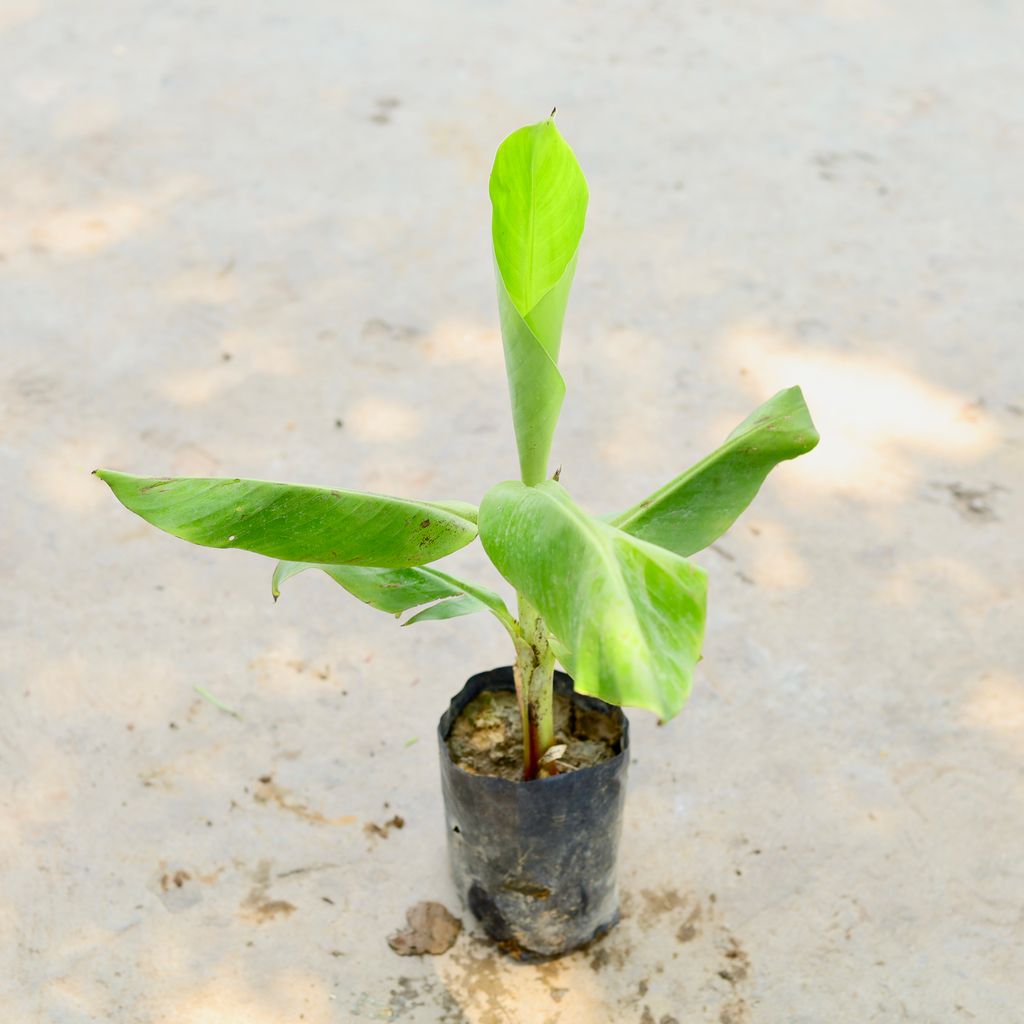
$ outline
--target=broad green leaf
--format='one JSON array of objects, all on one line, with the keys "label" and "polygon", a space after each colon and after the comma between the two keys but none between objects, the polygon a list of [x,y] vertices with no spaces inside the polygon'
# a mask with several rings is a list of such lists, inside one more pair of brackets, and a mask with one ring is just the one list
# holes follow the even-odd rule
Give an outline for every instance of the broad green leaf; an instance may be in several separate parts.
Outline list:
[{"label": "broad green leaf", "polygon": [[610,523],[629,534],[684,556],[705,548],[723,534],[751,502],[770,471],[781,461],[792,459],[813,449],[820,439],[798,386],[780,392],[757,409],[732,432],[721,447],[633,508],[609,519]]},{"label": "broad green leaf", "polygon": [[498,288],[498,304],[515,430],[523,481],[535,484],[546,477],[551,443],[566,388],[557,366],[563,323],[585,219],[588,198],[587,185],[575,157],[550,118],[512,133],[498,148],[488,187],[493,208],[492,231]]},{"label": "broad green leaf", "polygon": [[468,544],[477,535],[475,507],[458,502],[423,502],[365,493],[252,480],[212,478],[147,478],[99,469],[95,473],[106,482],[123,505],[153,525],[177,537],[201,545],[219,548],[240,548],[271,557],[294,561],[395,568],[419,565],[436,560]]},{"label": "broad green leaf", "polygon": [[510,298],[522,316],[527,318],[543,297],[557,284],[575,253],[583,230],[588,197],[586,182],[573,153],[558,131],[551,117],[542,122],[519,129],[504,140],[497,152],[489,183],[489,191],[493,206],[492,229],[496,262]]},{"label": "broad green leaf", "polygon": [[689,692],[693,668],[699,658],[705,618],[706,578],[703,570],[671,552],[628,535],[578,508],[558,482],[548,481],[531,488],[517,482],[501,483],[485,495],[479,517],[482,544],[499,571],[539,612],[558,640],[558,656],[572,676],[577,690],[615,704],[650,709],[665,721],[679,712]]},{"label": "broad green leaf", "polygon": [[275,569],[272,581],[272,591],[275,601],[279,597],[281,584],[293,576],[308,569],[320,569],[360,600],[379,610],[398,615],[411,608],[438,601],[409,619],[403,625],[430,619],[445,619],[481,611],[491,611],[508,630],[514,628],[514,622],[501,597],[486,588],[464,582],[438,570],[424,567],[390,569],[281,561]]}]

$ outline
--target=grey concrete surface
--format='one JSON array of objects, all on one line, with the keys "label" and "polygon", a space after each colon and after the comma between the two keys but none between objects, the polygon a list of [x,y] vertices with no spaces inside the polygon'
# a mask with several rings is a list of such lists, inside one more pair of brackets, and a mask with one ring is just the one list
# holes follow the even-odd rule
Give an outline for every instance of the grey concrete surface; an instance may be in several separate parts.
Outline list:
[{"label": "grey concrete surface", "polygon": [[[276,1024],[396,1021],[406,1024],[776,1024],[1016,1022],[1022,1019],[1024,681],[1021,618],[1022,273],[1024,269],[1024,8],[1014,3],[853,0],[704,3],[238,3],[6,0],[0,6],[0,316],[3,587],[0,591],[0,1008],[4,1024]],[[801,382],[824,437],[816,453],[775,473],[754,507],[702,561],[711,574],[710,635],[690,706],[666,728],[638,714],[622,869],[625,921],[602,945],[557,963],[526,968],[503,961],[470,926],[446,956],[399,960],[384,942],[414,901],[439,898],[461,914],[446,876],[433,724],[469,673],[510,660],[502,635],[485,620],[398,626],[321,579],[300,577],[274,607],[265,560],[189,547],[147,528],[117,506],[89,470],[247,475],[470,500],[515,470],[490,272],[486,175],[499,138],[554,106],[591,182],[591,209],[562,351],[569,393],[555,449],[567,487],[596,512],[629,504],[707,451],[757,403],[781,387]],[[493,581],[478,545],[451,559],[452,569]],[[406,825],[381,839],[364,828],[398,813]],[[200,697],[197,685],[240,712],[236,719]]]}]

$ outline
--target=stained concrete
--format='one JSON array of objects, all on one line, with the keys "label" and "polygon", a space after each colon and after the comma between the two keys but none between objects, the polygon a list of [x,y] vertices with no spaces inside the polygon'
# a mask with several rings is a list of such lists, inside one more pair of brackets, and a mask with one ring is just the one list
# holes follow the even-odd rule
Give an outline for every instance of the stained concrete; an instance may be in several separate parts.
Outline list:
[{"label": "stained concrete", "polygon": [[[151,3],[6,0],[0,8],[0,341],[3,364],[0,786],[0,1016],[7,1023],[274,1024],[381,1021],[427,1024],[1007,1022],[1020,1019],[1024,882],[1020,853],[1024,744],[1021,517],[1024,26],[1020,4],[853,0],[661,4]],[[265,560],[189,547],[147,528],[116,506],[90,470],[249,475],[472,501],[515,470],[488,254],[487,168],[499,138],[553,106],[591,181],[591,209],[562,351],[569,391],[555,451],[564,484],[595,512],[629,505],[707,451],[762,398],[799,381],[824,435],[817,452],[776,472],[750,512],[700,561],[711,574],[710,633],[690,706],[666,728],[636,713],[619,930],[592,950],[546,966],[510,966],[469,925],[448,955],[398,959],[385,944],[413,903],[435,898],[458,910],[445,870],[433,723],[467,674],[510,659],[501,631],[481,618],[400,628],[321,578],[299,577],[274,607]],[[450,560],[452,569],[494,582],[477,545]],[[405,828],[372,831],[400,814]]]}]

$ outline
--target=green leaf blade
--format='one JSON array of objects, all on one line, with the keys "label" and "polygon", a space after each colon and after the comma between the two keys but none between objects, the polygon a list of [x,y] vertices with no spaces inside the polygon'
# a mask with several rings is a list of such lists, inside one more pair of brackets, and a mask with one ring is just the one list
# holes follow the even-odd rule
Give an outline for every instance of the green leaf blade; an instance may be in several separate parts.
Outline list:
[{"label": "green leaf blade", "polygon": [[560,659],[569,671],[578,690],[612,703],[649,709],[665,721],[679,712],[690,691],[693,669],[700,655],[706,606],[706,578],[703,570],[669,551],[633,538],[578,508],[560,485],[550,480],[532,488],[516,482],[501,483],[486,495],[480,507],[481,539],[489,556],[505,578],[538,610],[558,640]]},{"label": "green leaf blade", "polygon": [[813,449],[820,440],[799,387],[794,387],[780,392],[759,407],[731,433],[721,447],[634,507],[609,519],[610,524],[633,536],[683,556],[688,556],[708,546],[726,532],[754,498],[769,473],[780,462],[795,458]]},{"label": "green leaf blade", "polygon": [[100,469],[96,472],[124,506],[159,529],[195,544],[218,548],[237,548],[288,561],[400,568],[432,562],[470,543],[476,537],[475,510],[471,520],[462,503],[429,503],[366,493],[253,480],[218,478],[146,478]]},{"label": "green leaf blade", "polygon": [[440,621],[488,610],[487,606],[471,595],[467,594],[448,598],[438,601],[412,616],[402,623],[402,627],[425,621]]},{"label": "green leaf blade", "polygon": [[395,615],[428,602],[463,594],[461,589],[443,577],[421,568],[384,569],[371,567],[281,561],[276,567],[272,579],[272,590],[275,601],[280,595],[281,585],[293,576],[310,569],[320,570],[358,599],[376,609]]},{"label": "green leaf blade", "polygon": [[558,131],[552,117],[541,122],[521,128],[506,138],[498,149],[489,182],[489,194],[493,205],[492,234],[499,274],[516,309],[525,319],[563,276],[578,247],[584,226],[588,199],[587,184],[573,152]]},{"label": "green leaf blade", "polygon": [[521,129],[509,136],[498,149],[488,187],[493,206],[492,227],[500,320],[521,474],[525,483],[538,483],[546,477],[552,440],[566,388],[557,367],[563,323],[576,266],[577,252],[585,221],[588,198],[587,185],[574,155],[550,119]]},{"label": "green leaf blade", "polygon": [[402,624],[435,619],[444,619],[488,610],[510,631],[515,628],[513,619],[502,599],[489,589],[460,580],[436,569],[424,567],[414,567],[392,570],[369,567],[332,565],[282,561],[276,566],[272,581],[272,591],[275,601],[280,595],[281,585],[293,576],[310,569],[321,570],[358,599],[378,610],[397,615],[411,608],[437,601]]}]

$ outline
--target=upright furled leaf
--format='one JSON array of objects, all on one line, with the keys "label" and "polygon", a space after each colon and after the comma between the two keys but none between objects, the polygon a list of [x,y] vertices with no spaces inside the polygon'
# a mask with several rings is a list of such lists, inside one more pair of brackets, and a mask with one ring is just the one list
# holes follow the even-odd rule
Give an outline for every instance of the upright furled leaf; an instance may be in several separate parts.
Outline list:
[{"label": "upright furled leaf", "polygon": [[272,580],[272,591],[275,601],[279,597],[281,584],[295,575],[309,569],[321,570],[354,596],[374,608],[397,615],[411,608],[429,604],[424,610],[409,618],[403,625],[434,619],[445,619],[489,610],[509,631],[514,630],[514,622],[502,599],[489,589],[460,580],[436,569],[420,567],[394,569],[282,561],[276,566]]},{"label": "upright furled leaf", "polygon": [[628,534],[686,556],[707,547],[725,532],[753,499],[770,471],[781,461],[792,459],[813,449],[819,438],[799,387],[792,387],[777,394],[758,408],[732,432],[721,447],[633,508],[609,519],[610,523]]},{"label": "upright furled leaf", "polygon": [[578,508],[558,482],[548,481],[531,488],[517,482],[500,483],[483,498],[479,518],[482,544],[499,571],[539,612],[555,636],[559,658],[572,675],[577,690],[615,704],[645,708],[667,720],[679,712],[690,690],[693,668],[699,658],[705,618],[706,578],[703,570],[671,552],[628,535]]},{"label": "upright furled leaf", "polygon": [[439,559],[468,544],[477,535],[475,507],[461,502],[425,502],[357,492],[254,480],[211,478],[144,478],[107,470],[95,471],[125,507],[165,532],[199,545],[220,548],[238,548],[289,561],[396,568],[419,565]]},{"label": "upright furled leaf", "polygon": [[547,476],[547,460],[565,389],[557,364],[563,323],[576,263],[576,255],[584,224],[588,198],[587,185],[575,157],[550,118],[512,133],[499,147],[491,174],[489,190],[493,208],[492,231],[497,278],[499,311],[516,438],[524,483],[538,483]]}]

